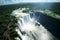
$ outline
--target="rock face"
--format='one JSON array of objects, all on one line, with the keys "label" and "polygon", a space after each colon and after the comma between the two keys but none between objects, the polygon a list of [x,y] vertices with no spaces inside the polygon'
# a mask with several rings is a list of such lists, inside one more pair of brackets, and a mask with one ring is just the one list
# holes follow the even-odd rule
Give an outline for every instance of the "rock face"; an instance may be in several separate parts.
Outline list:
[{"label": "rock face", "polygon": [[[38,16],[39,16],[39,20],[38,21],[47,29],[55,36],[58,38],[60,38],[60,34],[59,36],[60,32],[59,29],[60,31],[60,20],[52,18],[52,17],[45,15],[39,12],[36,12],[35,15]],[[37,18],[38,18],[38,17],[37,16]]]}]

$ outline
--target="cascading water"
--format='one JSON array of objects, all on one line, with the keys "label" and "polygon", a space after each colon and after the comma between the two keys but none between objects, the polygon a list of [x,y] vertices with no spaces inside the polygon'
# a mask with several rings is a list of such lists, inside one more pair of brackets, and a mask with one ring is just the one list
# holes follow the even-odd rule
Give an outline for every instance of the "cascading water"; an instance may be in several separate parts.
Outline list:
[{"label": "cascading water", "polygon": [[[18,24],[19,28],[20,29],[16,29],[21,38],[20,40],[57,40],[48,30],[43,27],[45,26],[43,26],[38,22],[35,14],[33,13],[23,13],[22,10],[16,9],[18,10],[14,10],[13,12],[13,16],[14,14],[18,20],[17,19],[19,26]],[[22,35],[22,33],[23,33],[23,34]]]}]

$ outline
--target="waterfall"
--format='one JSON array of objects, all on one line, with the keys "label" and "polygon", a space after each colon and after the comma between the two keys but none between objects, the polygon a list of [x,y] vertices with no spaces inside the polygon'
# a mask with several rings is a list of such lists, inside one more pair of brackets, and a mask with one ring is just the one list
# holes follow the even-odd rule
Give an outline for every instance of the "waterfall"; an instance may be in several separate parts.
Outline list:
[{"label": "waterfall", "polygon": [[[13,15],[15,15],[15,18],[16,16],[18,23],[18,25],[19,29],[18,27],[17,31],[21,38],[20,40],[57,40],[45,27],[39,23],[37,19],[35,14],[33,13],[24,13],[22,12],[18,9],[13,11]],[[39,17],[39,16],[38,15],[38,17]]]}]

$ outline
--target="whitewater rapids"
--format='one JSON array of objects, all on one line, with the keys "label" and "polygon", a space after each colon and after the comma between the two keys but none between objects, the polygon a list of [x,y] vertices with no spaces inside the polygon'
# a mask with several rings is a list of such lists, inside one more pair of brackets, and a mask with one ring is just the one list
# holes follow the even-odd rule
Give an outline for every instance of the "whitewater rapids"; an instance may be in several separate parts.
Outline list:
[{"label": "whitewater rapids", "polygon": [[[55,37],[45,28],[44,27],[44,26],[40,24],[36,18],[34,13],[32,12],[27,13],[29,12],[25,13],[21,12],[26,9],[24,8],[22,9],[18,9],[13,11],[12,14],[13,15],[17,18],[18,24],[18,29],[16,29],[16,30],[20,36],[21,38],[18,40],[57,40],[56,37]],[[22,33],[23,33],[23,34],[22,35]]]}]

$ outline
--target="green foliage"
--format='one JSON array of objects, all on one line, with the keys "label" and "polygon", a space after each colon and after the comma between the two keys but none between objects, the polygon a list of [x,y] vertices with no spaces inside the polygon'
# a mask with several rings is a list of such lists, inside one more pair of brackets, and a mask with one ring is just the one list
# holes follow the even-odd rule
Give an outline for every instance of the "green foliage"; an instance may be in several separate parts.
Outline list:
[{"label": "green foliage", "polygon": [[8,12],[11,10],[6,11],[8,10],[1,12],[0,15],[0,40],[15,40],[16,37],[20,37],[19,36],[15,30],[17,26],[17,23],[16,25],[17,21],[15,17],[10,15],[11,13]]}]

